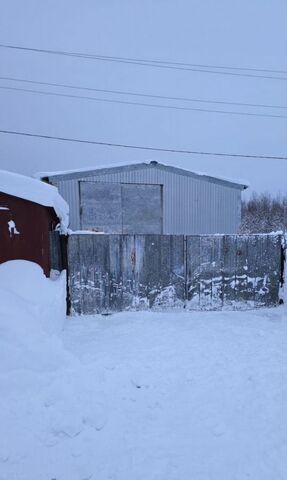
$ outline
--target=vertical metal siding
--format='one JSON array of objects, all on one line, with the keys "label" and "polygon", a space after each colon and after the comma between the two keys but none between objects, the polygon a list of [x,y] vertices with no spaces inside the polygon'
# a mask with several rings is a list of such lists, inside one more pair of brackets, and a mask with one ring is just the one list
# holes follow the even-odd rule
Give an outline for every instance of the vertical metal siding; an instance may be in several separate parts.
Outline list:
[{"label": "vertical metal siding", "polygon": [[70,205],[70,227],[74,230],[80,229],[79,185],[79,181],[86,181],[120,183],[134,183],[159,184],[163,185],[163,233],[168,234],[188,234],[237,233],[240,222],[240,214],[241,190],[232,187],[209,182],[203,179],[186,176],[154,168],[139,170],[135,170],[110,173],[106,174],[86,176],[82,178],[80,172],[78,178],[73,180],[53,179],[53,183],[58,187],[61,194]]},{"label": "vertical metal siding", "polygon": [[76,180],[62,180],[58,182],[53,182],[58,188],[60,193],[69,205],[70,209],[70,228],[74,230],[80,229],[80,210],[79,187],[79,182]]}]

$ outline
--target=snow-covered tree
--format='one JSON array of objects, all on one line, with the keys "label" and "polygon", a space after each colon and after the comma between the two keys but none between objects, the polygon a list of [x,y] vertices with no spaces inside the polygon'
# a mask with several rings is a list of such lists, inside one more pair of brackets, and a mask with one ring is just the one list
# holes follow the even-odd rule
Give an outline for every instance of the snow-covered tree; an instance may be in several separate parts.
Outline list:
[{"label": "snow-covered tree", "polygon": [[240,233],[268,233],[276,231],[287,229],[287,195],[283,196],[279,194],[276,198],[267,193],[259,194],[254,193],[251,198],[242,202],[242,220],[240,229]]}]

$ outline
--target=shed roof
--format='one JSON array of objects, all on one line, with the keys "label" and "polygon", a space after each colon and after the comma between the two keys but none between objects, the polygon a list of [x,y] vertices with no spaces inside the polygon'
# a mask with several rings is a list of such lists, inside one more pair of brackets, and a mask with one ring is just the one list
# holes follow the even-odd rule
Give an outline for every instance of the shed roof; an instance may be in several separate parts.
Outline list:
[{"label": "shed roof", "polygon": [[219,177],[215,177],[204,173],[187,170],[174,166],[160,163],[156,161],[149,161],[150,162],[117,163],[110,165],[105,165],[81,169],[53,172],[40,172],[34,175],[38,178],[47,179],[50,181],[57,180],[70,180],[80,178],[124,171],[138,170],[154,168],[171,172],[175,174],[193,177],[196,178],[213,183],[222,184],[230,187],[237,188],[242,190],[248,188],[248,183],[244,181],[240,181]]},{"label": "shed roof", "polygon": [[53,208],[61,222],[61,226],[64,231],[68,228],[69,218],[69,206],[59,193],[57,188],[53,186],[36,179],[26,176],[3,170],[0,170],[0,192],[1,192],[48,207]]}]

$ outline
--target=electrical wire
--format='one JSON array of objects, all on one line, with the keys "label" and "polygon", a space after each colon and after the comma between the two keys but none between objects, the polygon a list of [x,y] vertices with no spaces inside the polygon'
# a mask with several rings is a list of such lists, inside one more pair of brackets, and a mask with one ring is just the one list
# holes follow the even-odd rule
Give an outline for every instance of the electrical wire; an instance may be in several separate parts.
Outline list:
[{"label": "electrical wire", "polygon": [[62,83],[58,83],[39,81],[20,78],[18,77],[0,76],[0,80],[5,80],[14,82],[31,84],[64,88],[70,89],[104,93],[129,96],[158,99],[177,101],[191,102],[212,104],[227,105],[241,106],[254,107],[264,108],[281,109],[287,109],[287,106],[264,104],[258,104],[238,102],[211,100],[202,99],[185,97],[169,96],[161,95],[149,94],[127,91],[117,90],[103,89],[90,87],[86,87]]},{"label": "electrical wire", "polygon": [[102,102],[106,103],[121,104],[133,106],[137,106],[149,108],[166,109],[170,110],[187,111],[192,111],[210,113],[223,114],[228,115],[249,116],[253,117],[282,118],[286,119],[287,117],[286,115],[265,114],[246,112],[239,112],[219,110],[197,108],[155,104],[128,101],[112,99],[107,99],[85,96],[67,94],[61,93],[27,89],[21,88],[4,86],[0,86],[0,89],[12,91],[23,92],[27,93],[38,94],[46,96],[52,96],[68,98],[89,100],[90,101]]},{"label": "electrical wire", "polygon": [[151,151],[173,153],[201,155],[212,156],[227,157],[244,158],[261,159],[280,160],[287,160],[287,157],[281,156],[254,155],[248,154],[233,154],[214,152],[195,151],[191,150],[179,149],[145,146],[107,142],[64,137],[40,134],[36,134],[29,132],[16,131],[3,129],[0,129],[1,134],[13,135],[37,138],[51,140],[66,142],[104,146]]},{"label": "electrical wire", "polygon": [[[255,78],[287,81],[287,77],[268,75],[255,75],[251,73],[239,73],[234,71],[232,72],[223,71],[223,69],[235,70],[239,70],[259,72],[283,73],[286,74],[286,72],[282,70],[260,69],[233,67],[214,66],[193,64],[186,64],[178,62],[165,62],[157,60],[150,60],[134,59],[126,57],[107,56],[94,54],[87,54],[76,52],[25,47],[17,45],[4,44],[0,44],[0,48],[12,49],[17,50],[56,55],[60,55],[90,60],[112,62],[150,67],[186,71],[190,71],[213,74]],[[216,68],[222,71],[211,70],[209,68]]]}]

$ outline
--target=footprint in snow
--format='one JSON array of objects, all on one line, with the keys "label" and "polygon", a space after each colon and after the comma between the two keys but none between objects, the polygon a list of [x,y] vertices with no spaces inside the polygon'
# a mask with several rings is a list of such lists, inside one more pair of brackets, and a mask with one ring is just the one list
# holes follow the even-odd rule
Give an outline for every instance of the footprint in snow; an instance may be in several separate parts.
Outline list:
[{"label": "footprint in snow", "polygon": [[89,426],[97,431],[99,431],[103,429],[107,422],[107,414],[106,410],[103,405],[99,404],[93,406],[93,411],[90,412],[90,413],[83,417],[83,424]]},{"label": "footprint in snow", "polygon": [[213,435],[217,437],[221,437],[221,436],[225,435],[226,431],[226,425],[225,427],[224,423],[219,423],[211,427]]}]

